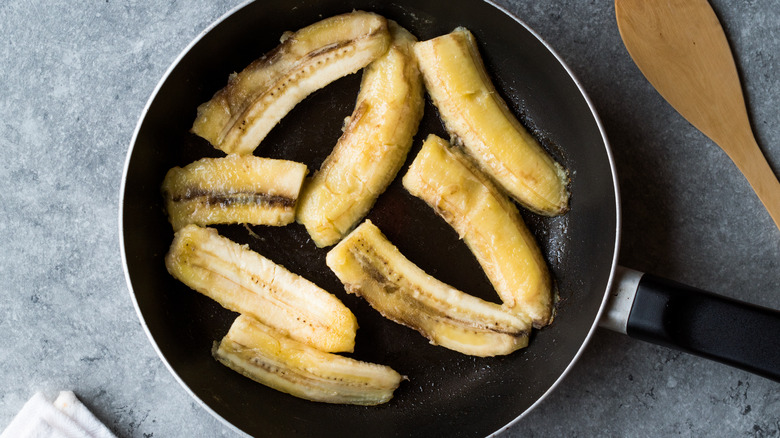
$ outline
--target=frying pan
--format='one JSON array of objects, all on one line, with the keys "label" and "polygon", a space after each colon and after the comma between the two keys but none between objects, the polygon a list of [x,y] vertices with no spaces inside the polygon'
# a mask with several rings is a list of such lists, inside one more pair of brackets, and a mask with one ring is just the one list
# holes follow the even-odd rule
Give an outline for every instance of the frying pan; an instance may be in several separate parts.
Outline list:
[{"label": "frying pan", "polygon": [[[615,302],[604,321],[619,330],[722,360],[776,379],[780,374],[780,341],[769,337],[780,330],[776,312],[738,304],[616,266],[620,229],[620,213],[615,171],[605,133],[584,91],[555,53],[519,20],[491,3],[473,0],[398,0],[390,2],[366,0],[296,0],[247,3],[233,10],[201,34],[170,68],[153,94],[139,122],[127,158],[121,191],[120,235],[125,273],[142,325],[164,363],[184,387],[205,409],[237,430],[255,436],[481,436],[501,429],[532,409],[563,378],[591,337],[609,299]],[[278,44],[280,34],[356,8],[373,11],[395,20],[423,41],[465,25],[475,34],[486,65],[498,89],[513,110],[553,156],[571,172],[571,209],[564,217],[546,218],[522,212],[548,261],[560,299],[554,324],[533,334],[529,347],[505,357],[473,358],[428,344],[418,333],[382,318],[362,300],[347,293],[325,264],[326,249],[317,249],[302,226],[270,227],[216,226],[220,233],[250,247],[337,295],[355,314],[360,324],[353,358],[389,365],[408,377],[388,404],[376,407],[330,405],[304,401],[259,385],[215,362],[210,353],[213,342],[222,338],[236,315],[173,279],[165,270],[163,258],[174,235],[164,213],[159,187],[167,170],[203,158],[224,155],[189,132],[197,107],[225,84],[228,74],[239,70]],[[478,264],[452,229],[422,202],[405,193],[398,177],[380,198],[368,217],[415,263],[438,279],[486,300],[499,300]],[[254,154],[299,161],[316,171],[337,140],[344,117],[351,114],[361,75],[350,75],[311,95],[280,122]],[[435,108],[429,102],[402,175],[429,132],[447,137]],[[700,320],[687,311],[697,306],[703,315],[728,321],[720,331],[706,327],[704,333],[734,337],[711,345],[687,322]],[[767,333],[744,349],[742,326]],[[683,306],[674,305],[683,296]]]}]

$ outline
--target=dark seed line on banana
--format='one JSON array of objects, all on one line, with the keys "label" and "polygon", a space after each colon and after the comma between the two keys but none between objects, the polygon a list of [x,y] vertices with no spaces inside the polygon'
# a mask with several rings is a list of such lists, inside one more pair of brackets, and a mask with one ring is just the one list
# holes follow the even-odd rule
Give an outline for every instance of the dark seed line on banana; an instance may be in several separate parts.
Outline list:
[{"label": "dark seed line on banana", "polygon": [[[350,46],[350,42],[344,41],[332,44],[313,51],[309,53],[305,56],[305,59],[312,59],[331,52],[330,56],[321,57],[320,59],[316,60],[316,64],[322,64],[330,61],[334,58],[336,58],[354,50],[354,46]],[[311,65],[307,65],[302,71],[308,71],[311,67]],[[377,34],[375,32],[367,36],[370,37]]]},{"label": "dark seed line on banana", "polygon": [[267,193],[241,191],[231,192],[224,192],[208,191],[197,188],[186,189],[183,195],[169,196],[173,202],[196,201],[207,206],[217,206],[226,207],[237,204],[252,204],[275,207],[289,208],[295,206],[297,199],[286,196]]}]

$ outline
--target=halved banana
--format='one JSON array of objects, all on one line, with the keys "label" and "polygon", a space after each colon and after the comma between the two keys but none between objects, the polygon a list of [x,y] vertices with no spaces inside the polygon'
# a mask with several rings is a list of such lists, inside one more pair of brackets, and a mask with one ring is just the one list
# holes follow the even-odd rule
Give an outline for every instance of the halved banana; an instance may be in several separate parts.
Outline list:
[{"label": "halved banana", "polygon": [[387,53],[369,65],[364,73],[354,112],[346,121],[343,134],[321,168],[304,186],[296,220],[305,226],[317,246],[322,247],[334,244],[346,234],[366,215],[377,199],[395,177],[406,158],[423,112],[423,87],[417,64],[411,52],[411,46],[416,40],[414,36],[391,20],[389,26],[394,41]]},{"label": "halved banana", "polygon": [[501,306],[464,293],[430,276],[402,255],[398,249],[367,219],[337,245],[327,253],[326,262],[344,285],[347,291],[361,296],[373,307],[387,318],[416,330],[435,344],[469,355],[482,356],[504,355],[527,346],[531,323],[527,317],[509,312]]},{"label": "halved banana", "polygon": [[294,339],[324,351],[339,352],[353,352],[355,335],[358,326],[355,316],[337,297],[248,248],[219,235],[215,229],[188,225],[176,233],[170,249],[165,259],[168,271],[176,278],[195,290],[215,300],[227,309],[249,315],[289,336]]},{"label": "halved banana", "polygon": [[554,161],[518,121],[498,94],[487,73],[472,34],[467,29],[460,27],[449,34],[415,44],[414,49],[428,91],[455,143],[463,145],[467,153],[473,157],[479,166],[518,202],[532,211],[549,216],[561,214],[568,210],[568,175],[562,166]]},{"label": "halved banana", "polygon": [[464,154],[436,135],[429,135],[403,179],[403,185],[411,194],[425,201],[454,228],[474,254],[505,305],[513,311],[529,316],[537,327],[547,325],[551,319],[552,303],[551,282],[547,266],[533,236],[525,225],[515,205]]},{"label": "halved banana", "polygon": [[384,53],[389,46],[390,38],[386,20],[377,14],[360,11],[349,13],[328,18],[292,33],[283,35],[281,45],[252,63],[241,72],[230,76],[227,86],[216,93],[211,100],[199,106],[197,117],[192,128],[192,132],[206,139],[215,147],[227,153],[251,154],[274,126],[298,103],[314,91],[345,75],[356,72]]},{"label": "halved banana", "polygon": [[308,168],[302,163],[243,155],[232,154],[222,158],[205,158],[194,162],[182,168],[174,166],[166,175],[162,187],[169,219],[175,231],[190,223],[201,225],[239,223],[279,226],[289,224],[294,220],[297,200]]},{"label": "halved banana", "polygon": [[248,316],[242,315],[235,320],[227,334],[213,350],[214,357],[228,367],[256,381],[272,388],[304,399],[321,402],[361,405],[376,405],[388,402],[404,377],[388,366],[364,362],[330,353],[323,352],[289,338]]}]

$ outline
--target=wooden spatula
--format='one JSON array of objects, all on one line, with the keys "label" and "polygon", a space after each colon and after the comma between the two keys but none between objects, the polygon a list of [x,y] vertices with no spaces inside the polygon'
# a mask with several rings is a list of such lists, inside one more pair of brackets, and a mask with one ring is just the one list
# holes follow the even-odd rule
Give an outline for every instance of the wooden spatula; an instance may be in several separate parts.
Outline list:
[{"label": "wooden spatula", "polygon": [[724,150],[744,175],[768,211],[778,228],[780,228],[780,183],[769,166],[756,141],[750,125],[735,63],[722,27],[707,0],[614,0],[619,31],[631,57],[648,80],[677,111]]}]

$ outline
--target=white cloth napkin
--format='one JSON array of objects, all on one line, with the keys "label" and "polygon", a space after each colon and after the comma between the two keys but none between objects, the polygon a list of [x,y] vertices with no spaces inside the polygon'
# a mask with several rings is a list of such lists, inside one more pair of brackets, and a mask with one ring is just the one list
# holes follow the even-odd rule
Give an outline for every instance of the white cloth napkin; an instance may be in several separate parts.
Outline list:
[{"label": "white cloth napkin", "polygon": [[23,407],[0,436],[0,438],[116,438],[114,434],[104,425],[78,400],[72,391],[62,391],[53,403],[40,392],[35,393],[32,397]]}]

